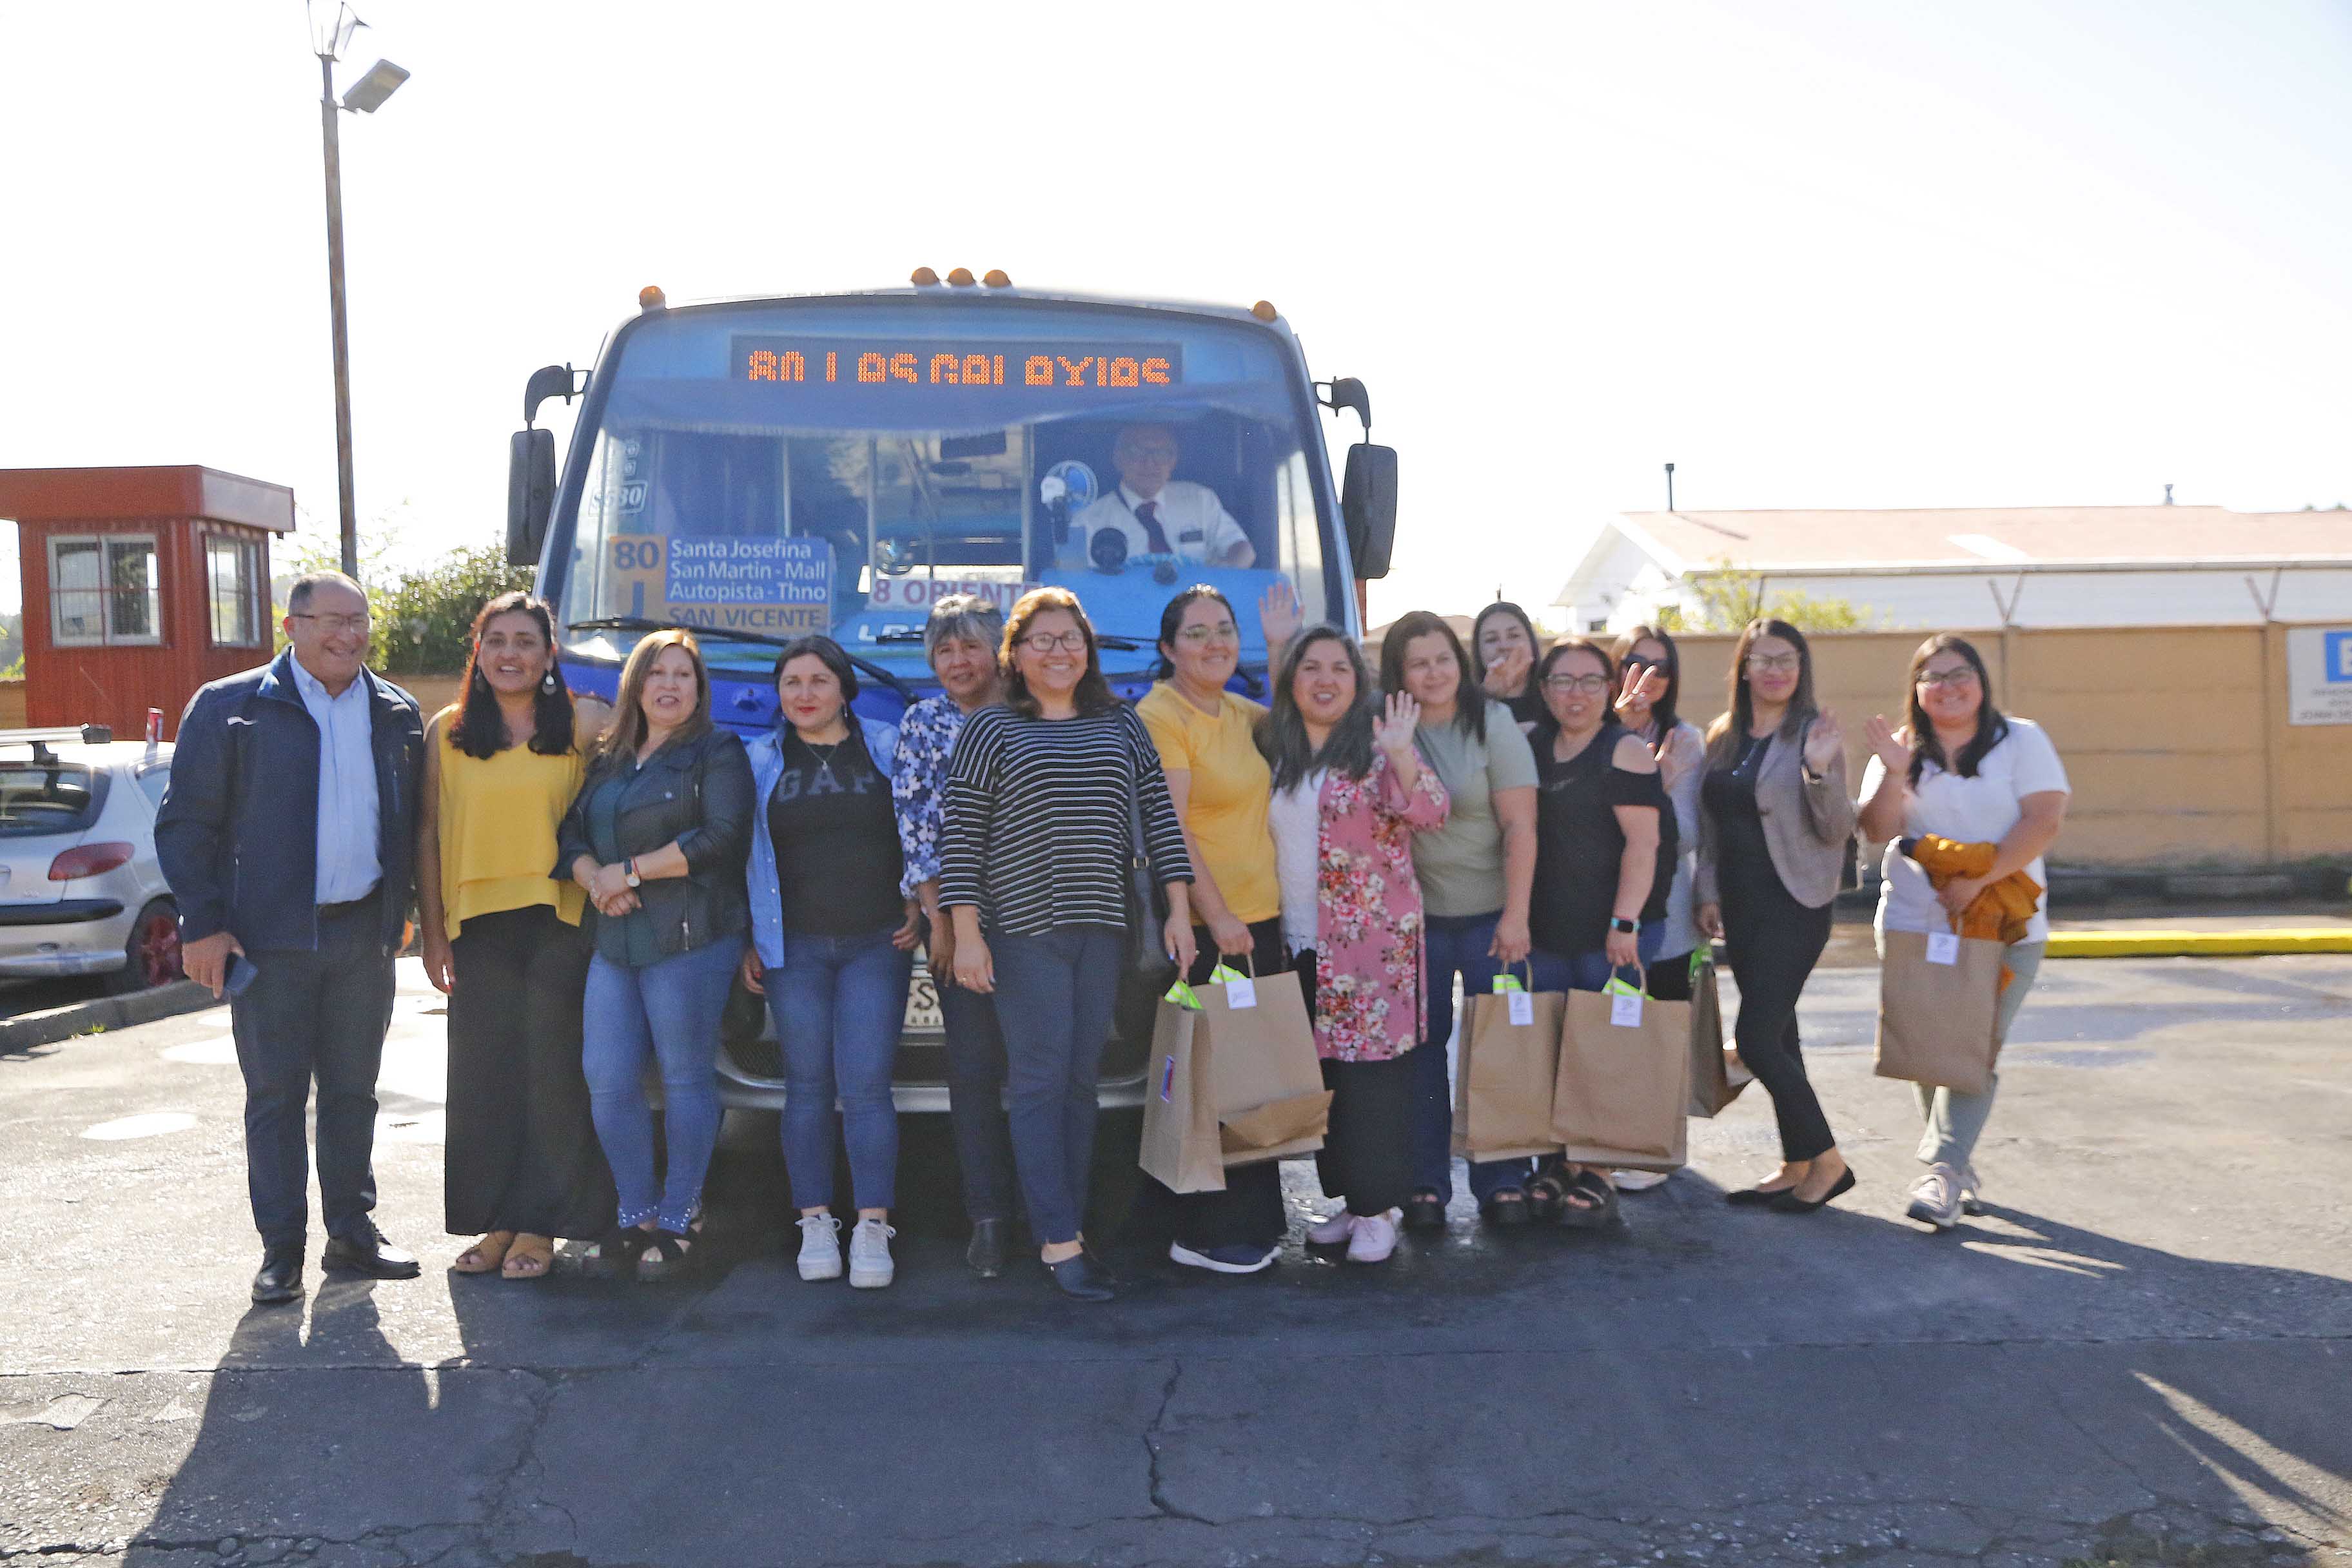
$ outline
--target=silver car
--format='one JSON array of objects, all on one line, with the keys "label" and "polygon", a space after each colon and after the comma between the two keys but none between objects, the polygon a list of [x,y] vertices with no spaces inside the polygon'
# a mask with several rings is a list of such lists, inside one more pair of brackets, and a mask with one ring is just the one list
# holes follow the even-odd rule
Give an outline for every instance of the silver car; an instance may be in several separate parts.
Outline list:
[{"label": "silver car", "polygon": [[181,978],[177,911],[157,862],[153,831],[156,810],[168,783],[173,750],[169,744],[111,741],[107,729],[92,726],[78,729],[0,731],[0,977],[30,978],[100,975],[110,992],[135,991]]}]

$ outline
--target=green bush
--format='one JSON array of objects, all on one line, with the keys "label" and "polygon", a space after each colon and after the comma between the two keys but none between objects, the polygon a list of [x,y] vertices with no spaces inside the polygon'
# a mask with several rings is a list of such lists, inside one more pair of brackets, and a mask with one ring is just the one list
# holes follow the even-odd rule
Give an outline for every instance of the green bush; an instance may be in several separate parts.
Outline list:
[{"label": "green bush", "polygon": [[370,584],[374,623],[370,663],[386,674],[456,675],[463,670],[468,649],[467,634],[483,603],[501,594],[534,586],[535,568],[508,564],[503,546],[488,544],[458,550],[426,568],[388,582],[379,575]]}]

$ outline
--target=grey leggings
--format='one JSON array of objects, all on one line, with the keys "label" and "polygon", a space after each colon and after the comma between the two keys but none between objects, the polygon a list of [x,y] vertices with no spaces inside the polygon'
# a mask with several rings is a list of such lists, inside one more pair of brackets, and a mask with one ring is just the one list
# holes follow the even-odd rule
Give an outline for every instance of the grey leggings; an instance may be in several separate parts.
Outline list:
[{"label": "grey leggings", "polygon": [[[1923,1163],[1946,1165],[1958,1173],[1969,1168],[1976,1144],[1989,1119],[1998,1086],[1997,1071],[1982,1093],[1965,1093],[1946,1088],[1914,1085],[1916,1096],[1925,1124],[1916,1157]],[[2046,949],[2046,941],[2015,942],[2007,949],[2005,960],[2014,977],[2000,996],[1994,1038],[2004,1043],[2025,996],[2034,983]]]}]

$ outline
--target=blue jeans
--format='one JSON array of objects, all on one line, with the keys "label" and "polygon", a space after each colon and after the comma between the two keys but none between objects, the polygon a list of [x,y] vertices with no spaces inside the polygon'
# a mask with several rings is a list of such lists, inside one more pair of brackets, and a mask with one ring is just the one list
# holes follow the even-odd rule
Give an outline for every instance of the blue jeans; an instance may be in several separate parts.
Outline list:
[{"label": "blue jeans", "polygon": [[[584,992],[583,1065],[596,1131],[615,1182],[619,1224],[628,1227],[653,1217],[662,1229],[683,1233],[697,1209],[722,1116],[714,1078],[720,1021],[733,974],[744,952],[745,938],[735,934],[638,969],[614,964],[599,953],[590,963]],[[648,1058],[657,1061],[663,1087],[667,1149],[667,1177],[656,1182],[651,1110],[644,1093],[643,1078]]]},{"label": "blue jeans", "polygon": [[1005,1028],[1009,1122],[1016,1169],[1034,1236],[1041,1244],[1056,1245],[1078,1239],[1087,1194],[1097,1111],[1097,1079],[1115,1007],[1127,938],[1120,929],[1087,926],[1058,928],[1038,935],[990,932],[998,1014]]},{"label": "blue jeans", "polygon": [[784,1061],[790,1096],[780,1121],[782,1145],[795,1205],[802,1210],[830,1207],[834,1200],[835,1107],[838,1100],[856,1203],[859,1209],[893,1207],[899,1134],[891,1085],[911,972],[912,954],[891,946],[894,924],[861,936],[786,935],[783,965],[766,972],[764,985]]},{"label": "blue jeans", "polygon": [[[1490,954],[1500,910],[1481,915],[1426,918],[1426,1015],[1423,1044],[1409,1055],[1414,1064],[1411,1140],[1413,1187],[1451,1199],[1453,1095],[1448,1076],[1449,1044],[1454,1026],[1454,984],[1458,975],[1465,994],[1489,992],[1497,969]],[[1469,1162],[1469,1184],[1474,1200],[1483,1205],[1494,1192],[1523,1185],[1528,1161]]]},{"label": "blue jeans", "polygon": [[[1612,973],[1604,949],[1594,949],[1567,956],[1533,951],[1529,959],[1536,979],[1535,990],[1579,990],[1593,992],[1604,990]],[[1641,963],[1645,968],[1654,963],[1664,937],[1664,921],[1642,921],[1636,934],[1636,951]],[[1622,974],[1631,984],[1637,978],[1629,969]]]}]

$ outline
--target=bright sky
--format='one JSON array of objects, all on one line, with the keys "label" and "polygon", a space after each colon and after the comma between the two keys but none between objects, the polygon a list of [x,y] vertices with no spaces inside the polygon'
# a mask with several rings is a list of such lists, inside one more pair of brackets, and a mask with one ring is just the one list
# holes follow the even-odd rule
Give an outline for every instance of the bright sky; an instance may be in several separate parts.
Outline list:
[{"label": "bright sky", "polygon": [[[2252,510],[2352,500],[2352,8],[2336,0],[2022,0],[1456,7],[1242,4],[814,6],[369,0],[343,82],[383,54],[415,74],[380,114],[342,118],[360,514],[402,513],[410,557],[500,533],[506,444],[528,372],[552,360],[586,363],[647,281],[673,298],[898,284],[916,264],[1005,268],[1018,282],[1282,307],[1320,374],[1360,375],[1404,469],[1397,572],[1372,592],[1376,621],[1415,605],[1467,612],[1500,584],[1532,605],[1552,598],[1600,515],[1663,504],[1660,463],[1674,459],[1684,507],[2147,502],[2162,493]],[[293,485],[311,524],[333,526],[334,473],[315,62],[298,1],[0,5],[0,145],[10,149],[0,268],[0,466],[200,462]]]}]

